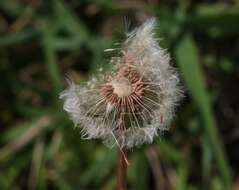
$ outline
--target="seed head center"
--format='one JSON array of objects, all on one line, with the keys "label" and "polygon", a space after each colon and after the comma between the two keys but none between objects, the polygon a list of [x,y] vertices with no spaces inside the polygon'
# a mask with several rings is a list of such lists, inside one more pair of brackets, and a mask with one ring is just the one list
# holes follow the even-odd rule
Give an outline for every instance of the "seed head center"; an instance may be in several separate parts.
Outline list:
[{"label": "seed head center", "polygon": [[123,98],[121,97],[126,97],[132,94],[133,90],[131,82],[126,78],[125,77],[121,77],[121,78],[113,80],[111,83],[111,84],[113,88],[113,93],[117,95],[118,97]]}]

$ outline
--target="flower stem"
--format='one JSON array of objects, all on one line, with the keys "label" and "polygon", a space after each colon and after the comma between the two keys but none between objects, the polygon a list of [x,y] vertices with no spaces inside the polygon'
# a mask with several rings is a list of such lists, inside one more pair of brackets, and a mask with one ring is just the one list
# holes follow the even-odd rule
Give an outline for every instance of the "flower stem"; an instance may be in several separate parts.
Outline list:
[{"label": "flower stem", "polygon": [[118,148],[118,154],[117,171],[117,190],[126,190],[127,188],[127,179],[126,181],[127,175],[127,154],[126,149],[122,148]]}]

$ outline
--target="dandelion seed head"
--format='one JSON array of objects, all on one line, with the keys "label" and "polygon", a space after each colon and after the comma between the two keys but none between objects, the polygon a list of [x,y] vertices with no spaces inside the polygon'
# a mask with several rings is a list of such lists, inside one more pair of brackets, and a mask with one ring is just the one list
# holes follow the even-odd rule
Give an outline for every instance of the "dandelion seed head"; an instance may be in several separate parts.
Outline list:
[{"label": "dandelion seed head", "polygon": [[159,131],[167,130],[170,123],[174,115],[175,108],[182,96],[182,91],[179,84],[179,78],[177,72],[170,64],[170,57],[166,50],[162,49],[158,44],[158,40],[155,36],[156,19],[153,18],[148,20],[140,26],[127,35],[127,39],[122,45],[122,50],[120,56],[111,58],[110,62],[113,66],[112,72],[102,73],[97,77],[94,77],[84,85],[77,85],[69,81],[69,87],[60,94],[60,98],[64,100],[64,105],[63,109],[68,112],[75,125],[80,127],[83,138],[89,139],[96,138],[102,139],[104,143],[110,146],[116,144],[122,147],[131,148],[135,146],[139,146],[144,143],[152,143],[155,136],[157,136]]}]

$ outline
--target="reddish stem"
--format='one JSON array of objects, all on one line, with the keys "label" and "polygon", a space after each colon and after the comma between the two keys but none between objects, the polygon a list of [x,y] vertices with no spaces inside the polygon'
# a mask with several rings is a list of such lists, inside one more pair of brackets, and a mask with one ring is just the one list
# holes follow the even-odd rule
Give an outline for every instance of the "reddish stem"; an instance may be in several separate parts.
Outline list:
[{"label": "reddish stem", "polygon": [[126,181],[127,175],[127,153],[125,149],[123,147],[122,149],[118,148],[118,155],[117,172],[117,190],[127,190],[127,179]]}]

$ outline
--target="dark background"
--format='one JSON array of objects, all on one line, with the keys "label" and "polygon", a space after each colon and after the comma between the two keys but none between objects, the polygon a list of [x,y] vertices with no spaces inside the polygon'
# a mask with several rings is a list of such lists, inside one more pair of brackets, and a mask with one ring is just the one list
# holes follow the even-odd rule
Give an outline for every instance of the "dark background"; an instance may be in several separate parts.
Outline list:
[{"label": "dark background", "polygon": [[208,0],[198,1],[182,0],[178,1],[156,0],[141,1],[131,0],[125,1],[101,0],[97,1],[89,0],[0,0],[0,190],[34,189],[87,190],[110,190],[116,188],[116,153],[115,149],[109,149],[96,140],[86,141],[81,140],[80,131],[74,128],[72,123],[62,108],[62,103],[58,98],[59,92],[66,87],[66,75],[78,82],[84,81],[94,74],[100,66],[105,66],[112,55],[102,52],[108,48],[112,48],[114,42],[122,42],[125,37],[125,31],[138,25],[149,17],[157,17],[159,24],[157,31],[161,46],[168,49],[172,56],[172,64],[178,68],[185,88],[185,97],[177,109],[175,118],[171,125],[170,131],[163,134],[151,145],[146,145],[130,151],[129,156],[130,165],[128,171],[128,188],[134,190],[181,190],[185,189],[194,190],[208,189],[212,190],[239,189],[239,87],[239,0]]}]

